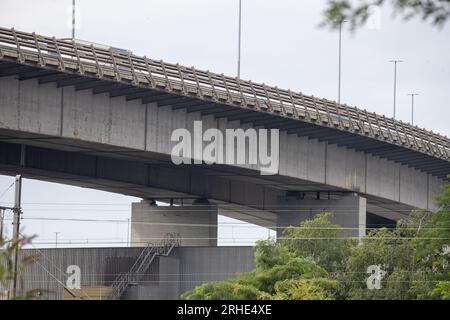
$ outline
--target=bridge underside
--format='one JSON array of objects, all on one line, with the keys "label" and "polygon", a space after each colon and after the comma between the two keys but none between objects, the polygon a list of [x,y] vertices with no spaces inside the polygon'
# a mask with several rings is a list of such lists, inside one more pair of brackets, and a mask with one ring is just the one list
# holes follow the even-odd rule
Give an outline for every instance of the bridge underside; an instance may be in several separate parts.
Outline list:
[{"label": "bridge underside", "polygon": [[[89,188],[133,196],[148,200],[156,200],[178,204],[190,204],[197,199],[207,199],[218,206],[219,214],[266,227],[276,226],[281,206],[287,205],[291,198],[306,202],[339,199],[355,192],[346,189],[285,176],[262,176],[253,170],[222,165],[174,165],[167,155],[83,142],[78,140],[66,139],[0,129],[0,174],[13,175],[20,173],[28,178]],[[358,193],[367,200],[367,213],[393,220],[407,216],[414,207],[368,194]]]}]

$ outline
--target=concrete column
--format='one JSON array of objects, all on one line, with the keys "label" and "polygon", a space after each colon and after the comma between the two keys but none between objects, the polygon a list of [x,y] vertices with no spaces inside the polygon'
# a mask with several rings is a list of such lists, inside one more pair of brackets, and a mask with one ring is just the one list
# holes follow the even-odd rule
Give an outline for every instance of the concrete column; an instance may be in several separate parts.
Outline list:
[{"label": "concrete column", "polygon": [[217,206],[207,203],[179,206],[160,206],[152,205],[147,201],[140,201],[142,202],[132,204],[131,228],[131,246],[144,246],[148,243],[157,243],[169,233],[177,233],[181,239],[181,246],[217,246],[217,223],[218,211]]},{"label": "concrete column", "polygon": [[323,212],[329,212],[333,213],[333,217],[332,222],[343,227],[342,236],[358,237],[360,238],[364,236],[366,232],[366,199],[356,194],[348,194],[335,199],[298,199],[294,197],[285,197],[279,200],[280,205],[277,208],[277,236],[281,237],[285,227],[292,226],[299,226],[301,221],[313,218],[317,214]]}]

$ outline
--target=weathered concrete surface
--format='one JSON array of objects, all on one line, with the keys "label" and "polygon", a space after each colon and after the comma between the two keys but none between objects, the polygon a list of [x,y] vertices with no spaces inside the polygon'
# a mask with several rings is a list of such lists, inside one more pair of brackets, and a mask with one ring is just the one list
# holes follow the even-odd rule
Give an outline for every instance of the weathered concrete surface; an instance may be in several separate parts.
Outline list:
[{"label": "weathered concrete surface", "polygon": [[155,299],[168,300],[176,300],[180,298],[180,284],[179,280],[180,268],[180,259],[175,257],[166,257],[160,256],[158,259],[158,265],[155,280],[144,281],[139,285],[129,286],[121,300],[151,300]]},{"label": "weathered concrete surface", "polygon": [[[73,151],[91,155],[100,155],[106,158],[122,158],[133,159],[137,165],[127,171],[112,160],[106,160],[103,169],[108,171],[119,170],[113,174],[117,183],[123,181],[147,185],[157,183],[151,187],[180,192],[202,193],[218,200],[233,202],[240,198],[252,198],[251,203],[261,206],[262,193],[267,185],[283,190],[293,189],[348,190],[364,195],[370,204],[372,197],[423,209],[435,209],[432,197],[440,189],[441,180],[424,172],[378,157],[313,139],[280,132],[280,160],[279,177],[259,177],[258,165],[227,166],[233,169],[249,169],[245,173],[245,185],[234,170],[232,176],[221,167],[214,166],[210,169],[218,172],[218,177],[209,174],[185,176],[187,171],[173,165],[158,167],[158,171],[150,170],[148,164],[158,162],[162,156],[167,158],[174,144],[170,139],[172,131],[177,128],[184,127],[192,130],[193,120],[203,120],[204,128],[215,127],[222,129],[241,127],[240,122],[209,116],[203,116],[198,112],[188,112],[184,109],[174,110],[169,106],[159,108],[155,103],[141,104],[139,100],[128,101],[124,98],[112,98],[107,94],[93,94],[90,90],[75,91],[74,87],[59,88],[54,84],[39,85],[37,80],[19,81],[12,77],[0,78],[0,129],[8,129],[8,140],[20,144],[39,145],[54,149]],[[234,203],[242,204],[242,200]]]},{"label": "weathered concrete surface", "polygon": [[332,222],[341,226],[342,228],[341,236],[355,237],[362,238],[366,233],[366,199],[355,194],[349,194],[337,199],[312,199],[302,200],[291,198],[280,199],[278,208],[275,210],[277,213],[277,237],[282,237],[286,227],[293,226],[299,226],[301,221],[312,218],[317,214],[323,212],[331,212],[333,215]]},{"label": "weathered concrete surface", "polygon": [[146,201],[132,204],[131,223],[131,242],[132,246],[142,246],[148,243],[159,243],[168,233],[177,235],[181,241],[181,246],[217,246],[217,228],[218,210],[216,205],[207,204],[180,206],[160,206],[152,205]]}]

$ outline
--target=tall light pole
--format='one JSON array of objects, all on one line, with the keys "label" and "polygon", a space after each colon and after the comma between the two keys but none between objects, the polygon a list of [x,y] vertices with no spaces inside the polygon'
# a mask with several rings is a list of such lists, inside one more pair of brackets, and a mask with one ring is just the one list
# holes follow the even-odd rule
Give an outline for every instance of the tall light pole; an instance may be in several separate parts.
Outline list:
[{"label": "tall light pole", "polygon": [[4,217],[4,213],[5,209],[1,208],[0,209],[0,241],[3,240],[3,229]]},{"label": "tall light pole", "polygon": [[13,297],[16,297],[17,289],[18,265],[18,261],[19,251],[21,244],[19,243],[20,223],[21,215],[22,211],[21,206],[22,179],[21,175],[17,175],[15,179],[15,199],[13,211],[14,215],[13,222],[13,241],[17,244],[14,251],[13,270],[13,285],[12,289]]},{"label": "tall light pole", "polygon": [[238,52],[237,71],[237,77],[240,78],[240,69],[241,51],[241,26],[242,8],[241,4],[242,0],[239,0],[239,13],[238,32]]},{"label": "tall light pole", "polygon": [[346,22],[346,20],[340,20],[339,23],[339,35],[338,54],[338,103],[340,103],[341,97],[341,65],[342,45],[342,23]]},{"label": "tall light pole", "polygon": [[397,63],[404,62],[401,60],[396,59],[388,61],[394,63],[394,85],[393,102],[393,117],[395,120],[396,114],[396,95],[397,77]]},{"label": "tall light pole", "polygon": [[411,97],[411,125],[415,124],[414,123],[414,96],[419,95],[418,93],[411,93],[406,95],[412,96]]},{"label": "tall light pole", "polygon": [[72,39],[75,39],[75,22],[76,6],[75,1],[77,0],[72,0]]}]

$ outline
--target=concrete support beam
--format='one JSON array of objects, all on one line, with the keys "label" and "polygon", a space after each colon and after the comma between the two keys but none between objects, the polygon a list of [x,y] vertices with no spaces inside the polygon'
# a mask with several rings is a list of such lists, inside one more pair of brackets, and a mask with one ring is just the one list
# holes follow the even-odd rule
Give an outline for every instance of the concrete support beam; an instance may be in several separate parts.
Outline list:
[{"label": "concrete support beam", "polygon": [[[174,166],[170,159],[170,153],[175,142],[170,139],[174,129],[185,128],[192,132],[195,121],[203,121],[203,129],[218,128],[224,134],[227,128],[257,128],[257,124],[243,123],[236,119],[216,118],[212,115],[203,115],[198,111],[189,112],[185,109],[175,109],[168,105],[159,107],[156,102],[144,104],[139,100],[127,100],[123,97],[112,97],[107,93],[94,94],[91,90],[78,91],[72,86],[59,87],[54,83],[40,84],[37,78],[21,81],[12,76],[0,78],[0,144],[4,142],[50,149],[55,151],[42,153],[36,158],[30,148],[22,159],[26,162],[20,165],[20,173],[27,167],[41,179],[52,178],[55,172],[82,175],[79,185],[93,187],[85,178],[108,181],[112,191],[146,198],[151,197],[155,198],[158,194],[143,189],[148,187],[196,196],[266,210],[271,203],[272,187],[283,192],[289,190],[344,190],[366,195],[370,204],[375,204],[373,198],[427,210],[436,210],[432,197],[439,192],[444,181],[435,176],[404,164],[328,142],[310,138],[307,131],[298,130],[299,135],[281,131],[279,138],[280,145],[279,176],[261,176],[257,165]],[[0,154],[0,172],[2,164],[11,165],[12,154],[8,153],[4,156]],[[62,151],[73,152],[64,156],[65,161],[54,156]],[[136,184],[137,188],[121,188],[130,183]],[[256,146],[247,144],[246,154]],[[72,179],[62,181],[70,184]]]},{"label": "concrete support beam", "polygon": [[333,217],[332,222],[341,226],[343,236],[356,237],[360,238],[364,236],[366,232],[366,199],[356,194],[349,194],[337,199],[306,199],[302,200],[288,197],[279,200],[279,205],[277,209],[278,214],[277,219],[277,237],[281,237],[286,227],[293,226],[299,226],[302,221],[313,218],[317,214],[323,212],[329,212],[333,213]]},{"label": "concrete support beam", "polygon": [[217,246],[217,224],[218,210],[217,206],[209,203],[183,206],[160,206],[152,205],[147,201],[140,201],[142,202],[132,204],[131,230],[131,246],[144,246],[148,243],[158,243],[169,233],[177,233],[181,239],[181,246]]}]

